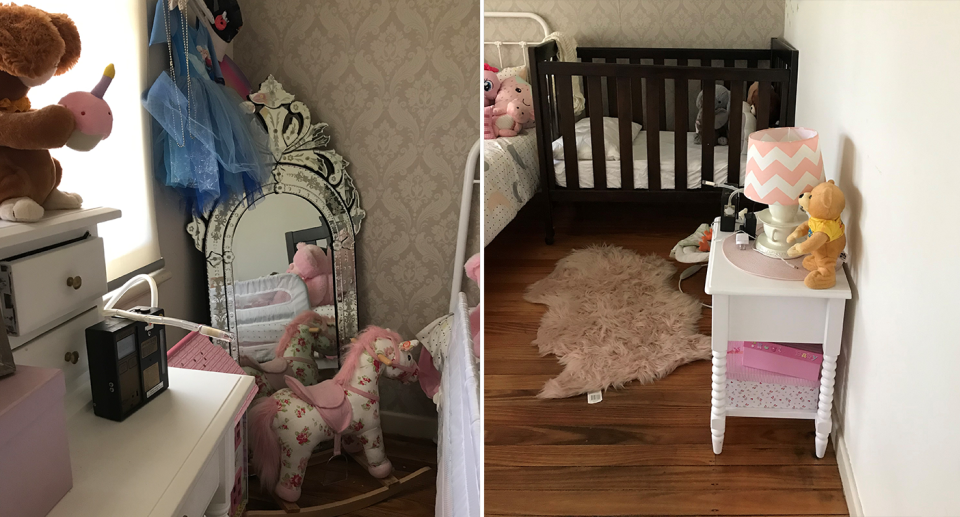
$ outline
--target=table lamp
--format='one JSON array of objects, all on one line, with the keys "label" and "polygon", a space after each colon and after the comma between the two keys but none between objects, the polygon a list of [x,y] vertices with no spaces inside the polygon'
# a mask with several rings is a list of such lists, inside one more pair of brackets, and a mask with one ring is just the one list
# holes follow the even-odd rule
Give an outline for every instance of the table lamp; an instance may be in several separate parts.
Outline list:
[{"label": "table lamp", "polygon": [[766,256],[777,258],[788,258],[787,251],[791,246],[786,239],[808,216],[799,212],[799,196],[825,180],[819,145],[819,136],[816,131],[801,127],[769,128],[749,135],[744,195],[749,199],[769,206],[757,214],[757,219],[763,223],[763,233],[756,238],[756,249]]}]

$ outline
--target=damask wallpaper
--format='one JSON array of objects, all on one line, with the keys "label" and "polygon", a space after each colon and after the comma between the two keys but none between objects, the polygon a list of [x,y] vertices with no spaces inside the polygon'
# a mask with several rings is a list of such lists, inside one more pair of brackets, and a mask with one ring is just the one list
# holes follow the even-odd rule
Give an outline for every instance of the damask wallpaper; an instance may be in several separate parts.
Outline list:
[{"label": "damask wallpaper", "polygon": [[[367,217],[358,238],[358,267],[360,324],[389,327],[409,338],[427,324],[447,312],[455,250],[463,170],[468,152],[479,135],[479,75],[480,2],[476,0],[285,0],[243,3],[244,28],[235,40],[235,60],[256,85],[272,73],[288,91],[307,104],[315,118],[330,124],[331,145],[350,162],[349,170],[356,182]],[[416,386],[383,390],[384,409],[435,416],[435,407]],[[470,226],[479,232],[479,216],[475,210]],[[472,235],[472,253],[479,250],[479,237]]]},{"label": "damask wallpaper", "polygon": [[[767,48],[771,37],[783,35],[785,0],[486,0],[484,6],[485,11],[529,11],[541,15],[553,30],[572,34],[581,46],[668,47],[709,48]],[[533,21],[493,19],[486,22],[484,40],[491,41],[539,40],[540,27]],[[522,63],[518,48],[502,47],[506,65]],[[496,55],[496,47],[486,45],[487,61],[496,66],[500,57]]]}]

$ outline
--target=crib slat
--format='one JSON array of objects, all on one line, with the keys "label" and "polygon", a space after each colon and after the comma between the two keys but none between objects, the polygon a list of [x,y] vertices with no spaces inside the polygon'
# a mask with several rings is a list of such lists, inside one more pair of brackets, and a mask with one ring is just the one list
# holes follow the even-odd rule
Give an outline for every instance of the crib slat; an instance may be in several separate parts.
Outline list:
[{"label": "crib slat", "polygon": [[729,139],[728,158],[728,169],[727,182],[740,186],[742,185],[740,165],[741,151],[741,136],[743,124],[743,115],[742,111],[743,95],[743,83],[739,81],[732,82],[728,139]]},{"label": "crib slat", "polygon": [[[659,84],[659,90],[664,93],[660,97],[660,105],[659,109],[660,121],[660,128],[666,129],[667,125],[666,112],[666,84],[665,80],[662,76],[654,80],[656,80]],[[665,64],[663,58],[657,58],[653,60],[655,65],[663,66]]]},{"label": "crib slat", "polygon": [[564,154],[566,185],[567,189],[580,189],[576,143],[575,138],[575,120],[572,90],[572,83],[573,77],[567,76],[555,76],[557,92],[557,100]]},{"label": "crib slat", "polygon": [[688,121],[689,117],[688,112],[688,80],[685,79],[675,80],[675,127],[674,131],[675,147],[675,184],[674,188],[677,190],[687,190],[687,176],[686,171],[688,170],[687,157],[687,146],[686,148]]},{"label": "crib slat", "polygon": [[594,184],[594,188],[607,189],[606,176],[606,160],[604,150],[603,115],[602,106],[602,85],[600,76],[588,76],[586,90],[591,93],[588,103],[590,115]]},{"label": "crib slat", "polygon": [[[643,116],[643,100],[642,79],[640,76],[631,78],[631,86],[633,113],[633,121],[641,125],[644,123]],[[640,57],[630,58],[630,64],[641,64]]]},{"label": "crib slat", "polygon": [[714,149],[715,131],[714,127],[715,117],[714,109],[715,103],[715,85],[713,81],[707,80],[702,83],[703,100],[702,107],[703,115],[701,129],[701,148],[702,153],[701,164],[701,181],[713,181],[714,163]]},{"label": "crib slat", "polygon": [[[618,115],[617,96],[616,87],[616,82],[613,77],[608,77],[605,78],[607,83],[608,111],[609,109],[608,116],[616,118]],[[617,59],[612,57],[605,59],[606,63],[617,63]]]},{"label": "crib slat", "polygon": [[659,87],[659,81],[655,80],[648,80],[646,96],[647,104],[647,122],[645,128],[647,132],[648,187],[650,191],[661,190],[660,171],[660,137],[659,116],[657,112],[660,103],[659,99],[662,94]]},{"label": "crib slat", "polygon": [[760,81],[759,84],[758,95],[757,118],[757,126],[758,130],[769,128],[770,109],[770,105],[771,83],[764,81]]},{"label": "crib slat", "polygon": [[[724,67],[729,68],[734,68],[735,66],[735,60],[731,59],[725,59],[724,62]],[[731,89],[731,83],[730,81],[726,81],[725,80],[724,85],[728,90]]]},{"label": "crib slat", "polygon": [[631,113],[633,114],[630,87],[631,79],[626,77],[617,77],[618,104],[621,109],[621,115],[618,119],[619,125],[621,168],[621,188],[625,190],[631,190],[635,189],[634,178],[634,163]]}]

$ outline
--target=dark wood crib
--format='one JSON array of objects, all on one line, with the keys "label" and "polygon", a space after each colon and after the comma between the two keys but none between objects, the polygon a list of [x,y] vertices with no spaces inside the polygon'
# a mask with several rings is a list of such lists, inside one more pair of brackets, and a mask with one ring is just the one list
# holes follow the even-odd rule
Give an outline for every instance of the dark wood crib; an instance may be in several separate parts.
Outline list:
[{"label": "dark wood crib", "polygon": [[[688,189],[687,132],[693,130],[696,111],[691,102],[704,85],[724,84],[731,93],[731,107],[728,125],[728,183],[743,186],[740,134],[744,123],[740,108],[752,83],[758,83],[757,130],[766,129],[774,119],[781,126],[794,126],[799,51],[781,39],[773,38],[769,50],[733,49],[611,48],[579,47],[578,62],[560,62],[556,42],[549,41],[529,48],[530,75],[537,118],[536,127],[542,187],[545,199],[546,242],[553,243],[553,207],[556,202],[691,202],[705,198],[719,199],[719,189],[701,184],[698,188]],[[603,143],[603,116],[618,119],[620,145],[620,188],[608,188]],[[581,188],[574,132],[576,121],[589,116],[592,145],[593,188]],[[712,181],[714,173],[714,112],[708,109],[703,114],[701,181]],[[646,132],[647,188],[635,188],[632,122],[640,123]],[[661,185],[660,131],[673,131],[675,146],[675,185]],[[553,143],[562,138],[565,186],[560,186],[555,175]],[[576,79],[581,81],[586,106],[583,114],[575,115],[572,84]],[[712,106],[715,101],[715,88],[703,88],[703,105]],[[771,116],[771,90],[779,97],[779,116]],[[668,113],[668,98],[671,94],[675,101],[672,114]]]}]

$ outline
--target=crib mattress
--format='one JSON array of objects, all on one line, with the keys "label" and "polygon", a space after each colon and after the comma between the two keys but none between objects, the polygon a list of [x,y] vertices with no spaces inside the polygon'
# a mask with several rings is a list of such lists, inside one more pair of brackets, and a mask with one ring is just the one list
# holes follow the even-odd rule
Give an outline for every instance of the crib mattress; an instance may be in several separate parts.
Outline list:
[{"label": "crib mattress", "polygon": [[[675,186],[676,165],[675,156],[675,132],[660,131],[660,166],[661,188],[665,190],[672,190]],[[634,185],[636,189],[648,189],[647,136],[645,131],[641,131],[634,141],[633,149]],[[687,137],[687,189],[697,189],[701,187],[702,147],[694,143],[695,132],[688,132]],[[728,174],[728,146],[714,146],[714,170],[713,181],[726,182]],[[594,188],[593,167],[593,160],[578,160],[579,187],[584,189]],[[607,188],[621,188],[621,161],[605,161],[606,168]],[[558,186],[566,187],[566,175],[564,160],[555,160],[555,174]],[[745,169],[747,156],[743,153],[740,160],[741,174]]]}]

